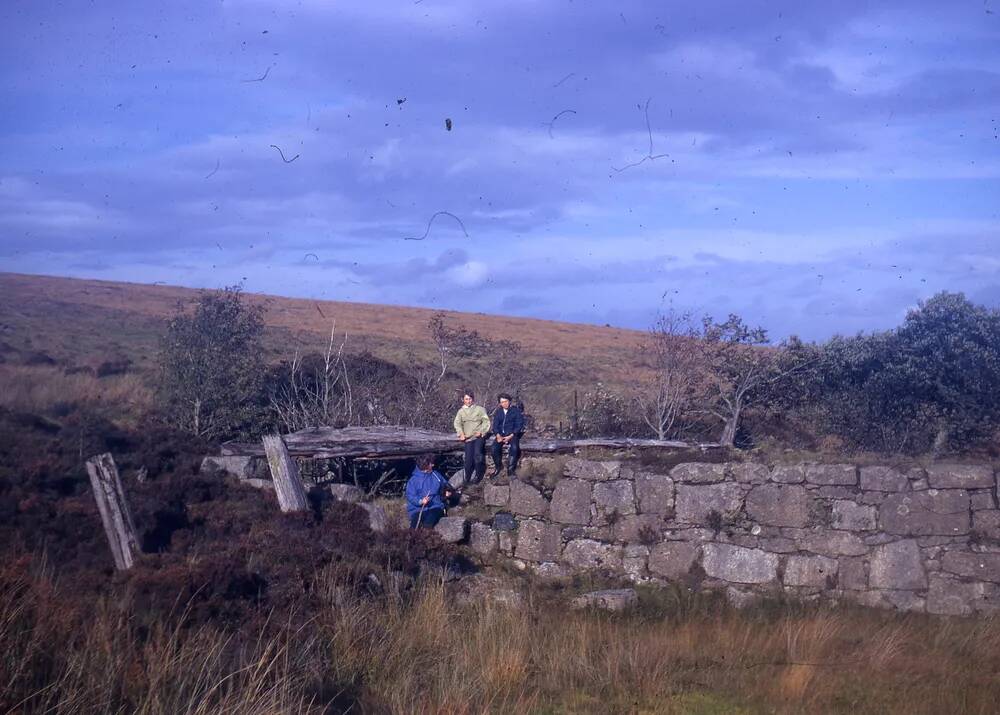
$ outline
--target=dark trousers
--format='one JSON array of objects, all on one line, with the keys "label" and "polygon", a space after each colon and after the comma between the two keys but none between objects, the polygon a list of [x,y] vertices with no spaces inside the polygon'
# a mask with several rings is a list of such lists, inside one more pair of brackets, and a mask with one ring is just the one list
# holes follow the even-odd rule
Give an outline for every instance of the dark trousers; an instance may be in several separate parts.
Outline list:
[{"label": "dark trousers", "polygon": [[410,529],[423,528],[433,528],[444,515],[444,511],[438,507],[431,509],[425,509],[421,512],[419,511],[411,515],[410,520]]},{"label": "dark trousers", "polygon": [[[520,452],[519,442],[520,438],[520,434],[514,434],[512,440],[507,444],[508,450],[508,472],[513,474],[516,470]],[[502,459],[503,445],[495,440],[492,446],[492,457],[496,471],[502,470]]]},{"label": "dark trousers", "polygon": [[464,473],[466,482],[473,482],[473,472],[475,475],[475,481],[481,480],[485,474],[486,465],[485,463],[484,444],[485,440],[484,436],[472,439],[467,439],[464,443]]}]

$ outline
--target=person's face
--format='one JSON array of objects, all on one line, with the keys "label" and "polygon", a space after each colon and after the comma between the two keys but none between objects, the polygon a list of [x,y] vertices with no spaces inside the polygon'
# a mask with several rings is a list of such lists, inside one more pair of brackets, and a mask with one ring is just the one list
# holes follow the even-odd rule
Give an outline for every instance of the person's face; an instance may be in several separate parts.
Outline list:
[{"label": "person's face", "polygon": [[467,407],[472,405],[474,401],[472,397],[468,395],[464,395],[463,398],[463,404]]},{"label": "person's face", "polygon": [[509,409],[511,403],[509,399],[503,398],[499,399],[499,403],[502,409],[507,410]]}]

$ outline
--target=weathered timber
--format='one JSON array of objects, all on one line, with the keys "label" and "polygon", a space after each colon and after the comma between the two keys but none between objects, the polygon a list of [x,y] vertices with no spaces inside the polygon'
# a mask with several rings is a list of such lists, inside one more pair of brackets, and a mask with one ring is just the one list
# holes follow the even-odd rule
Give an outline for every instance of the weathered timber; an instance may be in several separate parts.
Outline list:
[{"label": "weathered timber", "polygon": [[[350,427],[339,429],[326,427],[309,429],[285,435],[284,440],[288,453],[293,456],[319,459],[341,457],[368,458],[397,458],[414,456],[426,452],[439,453],[460,452],[463,447],[454,434],[423,429],[398,426],[378,426],[374,427]],[[525,438],[520,442],[522,453],[548,453],[571,452],[581,448],[598,447],[618,449],[637,448],[650,448],[688,450],[717,448],[718,444],[693,444],[684,442],[641,439],[561,439]],[[259,444],[228,442],[222,445],[222,456],[262,456],[265,452]]]},{"label": "weathered timber", "polygon": [[111,454],[106,453],[90,457],[85,463],[94,495],[117,570],[127,570],[134,564],[135,556],[140,550],[132,517],[125,496],[117,467]]},{"label": "weathered timber", "polygon": [[263,449],[267,458],[280,508],[282,512],[304,511],[307,507],[307,499],[304,487],[300,478],[297,465],[289,453],[284,440],[280,435],[267,435],[262,438]]}]

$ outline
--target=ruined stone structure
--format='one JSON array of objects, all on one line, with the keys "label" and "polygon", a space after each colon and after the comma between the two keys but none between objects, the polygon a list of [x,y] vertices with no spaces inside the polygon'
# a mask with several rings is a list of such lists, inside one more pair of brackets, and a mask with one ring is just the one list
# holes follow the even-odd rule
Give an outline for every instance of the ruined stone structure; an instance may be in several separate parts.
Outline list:
[{"label": "ruined stone structure", "polygon": [[443,538],[464,542],[483,556],[508,557],[543,576],[561,576],[588,569],[605,571],[639,582],[682,582],[695,589],[724,589],[733,602],[743,603],[763,594],[783,594],[805,599],[818,598],[939,614],[962,615],[1000,610],[1000,512],[997,508],[997,479],[992,465],[935,464],[920,468],[805,463],[772,466],[745,462],[711,463],[687,462],[659,470],[627,462],[558,457],[533,457],[525,460],[525,479],[506,486],[484,485],[482,499],[488,509],[474,503],[440,524]]}]

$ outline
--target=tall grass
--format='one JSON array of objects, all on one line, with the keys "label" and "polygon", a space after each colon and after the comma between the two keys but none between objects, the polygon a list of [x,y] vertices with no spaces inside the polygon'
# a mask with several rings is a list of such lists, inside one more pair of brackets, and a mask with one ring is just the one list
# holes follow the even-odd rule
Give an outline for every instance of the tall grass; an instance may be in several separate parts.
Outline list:
[{"label": "tall grass", "polygon": [[0,598],[0,712],[275,713],[338,712],[433,713],[525,712],[574,713],[642,712],[685,713],[828,712],[993,713],[1000,698],[1000,626],[991,620],[946,620],[862,610],[798,609],[742,611],[714,607],[614,615],[568,611],[533,593],[521,608],[485,601],[469,606],[454,607],[442,582],[428,579],[412,592],[390,586],[379,596],[357,596],[329,576],[311,613],[276,615],[253,633],[230,633],[189,623],[181,603],[171,617],[148,628],[137,627],[134,615],[107,602],[82,608],[68,603],[48,578],[36,576],[5,579]]},{"label": "tall grass", "polygon": [[106,407],[121,415],[140,415],[153,404],[152,390],[139,374],[129,373],[98,378],[89,373],[66,374],[62,369],[46,366],[0,365],[0,406],[8,409],[39,414],[50,414],[64,408],[77,407],[97,408]]},{"label": "tall grass", "polygon": [[207,626],[189,627],[182,608],[173,619],[144,628],[137,625],[131,614],[105,602],[76,605],[57,595],[48,579],[5,579],[0,596],[0,712],[41,713],[127,712],[154,715],[180,713],[308,713],[313,698],[307,695],[301,673],[308,672],[302,659],[310,656],[309,638],[299,640],[293,630],[276,628],[271,635],[246,642]]}]

